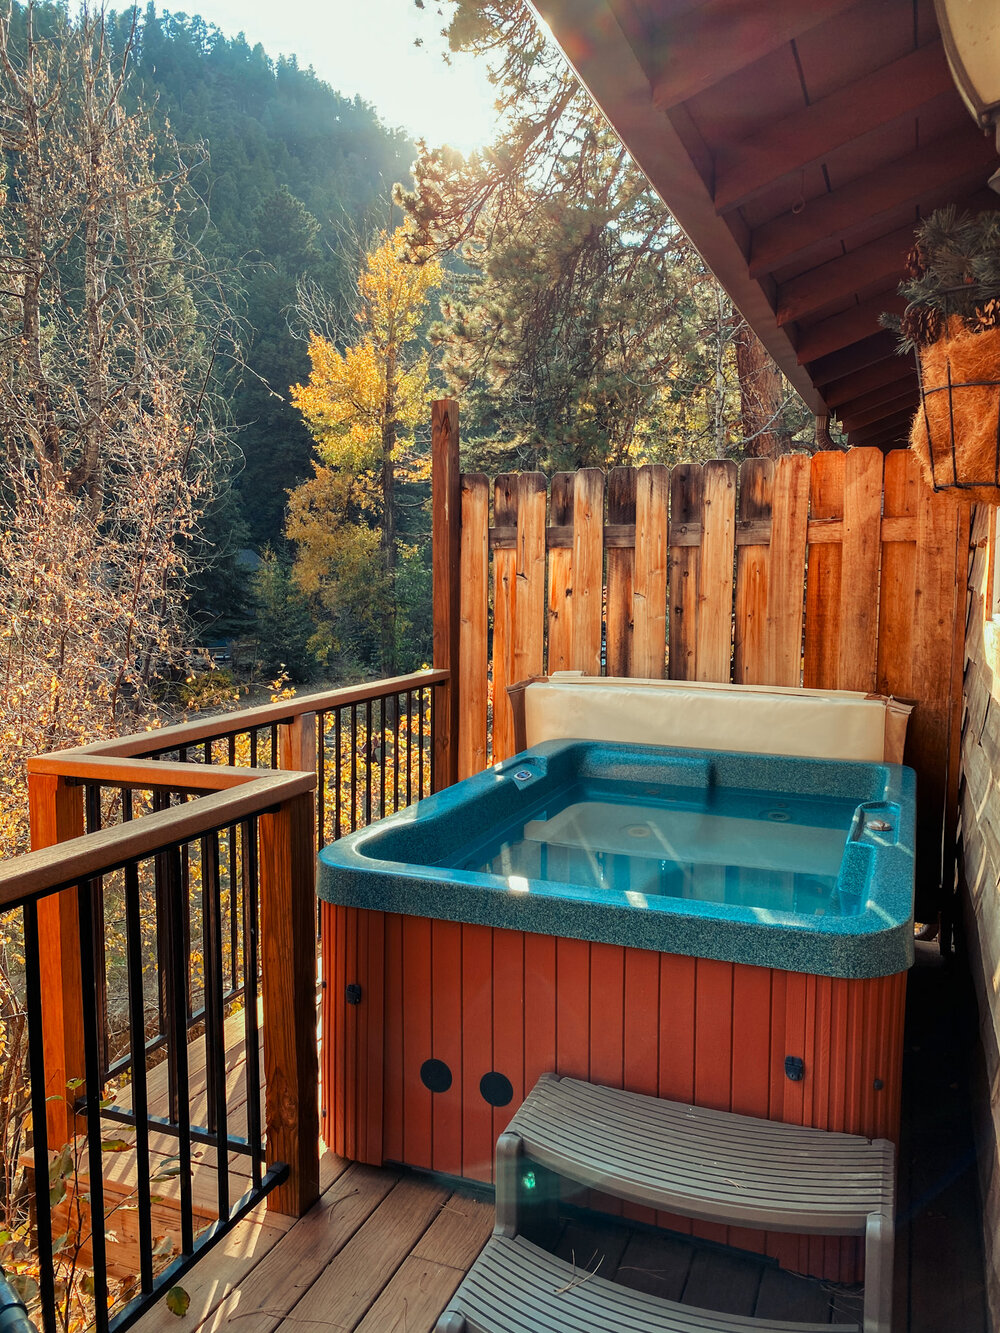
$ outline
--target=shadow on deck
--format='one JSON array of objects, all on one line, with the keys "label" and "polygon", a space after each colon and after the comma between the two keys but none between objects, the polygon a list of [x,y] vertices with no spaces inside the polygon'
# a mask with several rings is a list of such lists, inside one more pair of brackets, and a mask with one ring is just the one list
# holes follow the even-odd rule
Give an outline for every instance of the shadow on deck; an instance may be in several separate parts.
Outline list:
[{"label": "shadow on deck", "polygon": [[[321,1166],[322,1199],[306,1217],[295,1222],[258,1209],[197,1267],[184,1283],[192,1298],[184,1333],[207,1333],[231,1324],[239,1333],[271,1333],[281,1327],[298,1332],[428,1333],[491,1232],[492,1205],[422,1177],[349,1163],[327,1152]],[[968,981],[959,965],[942,962],[934,945],[920,945],[909,985],[896,1258],[895,1333],[986,1333],[980,1217],[970,1098],[975,1068],[977,1030]],[[563,1221],[551,1245],[563,1258],[644,1291],[731,1313],[825,1322],[859,1316],[858,1294],[786,1273],[754,1255],[575,1212]],[[136,1326],[145,1333],[180,1327],[161,1303]]]}]

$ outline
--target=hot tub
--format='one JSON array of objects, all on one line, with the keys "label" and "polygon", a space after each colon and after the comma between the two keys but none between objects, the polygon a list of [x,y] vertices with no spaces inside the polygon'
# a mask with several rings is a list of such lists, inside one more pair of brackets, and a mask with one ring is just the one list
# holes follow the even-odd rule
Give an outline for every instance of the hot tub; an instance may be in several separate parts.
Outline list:
[{"label": "hot tub", "polygon": [[[911,963],[915,776],[899,765],[738,754],[599,742],[549,741],[321,851],[318,892],[324,901],[324,1133],[334,1151],[369,1163],[394,1162],[489,1182],[495,1139],[538,1076],[548,1070],[675,1099],[781,1120],[892,1138],[897,1136],[905,972]],[[790,1266],[834,1278],[855,1276],[852,1242],[768,1237],[766,1247]],[[752,1233],[700,1227],[713,1238],[748,1247],[761,1240]]]}]

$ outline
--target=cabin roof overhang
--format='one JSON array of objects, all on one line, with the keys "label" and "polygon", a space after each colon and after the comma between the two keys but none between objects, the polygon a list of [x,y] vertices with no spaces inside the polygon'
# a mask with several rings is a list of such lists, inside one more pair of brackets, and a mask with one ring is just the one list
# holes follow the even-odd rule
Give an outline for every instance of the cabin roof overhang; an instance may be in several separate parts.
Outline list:
[{"label": "cabin roof overhang", "polygon": [[813,412],[837,416],[854,444],[894,445],[905,440],[918,394],[914,363],[895,352],[895,337],[878,323],[882,311],[903,311],[897,288],[917,220],[946,203],[975,211],[1000,205],[985,183],[997,164],[994,142],[971,118],[950,75],[931,0],[608,0],[534,0],[534,5],[592,97],[738,308]]}]

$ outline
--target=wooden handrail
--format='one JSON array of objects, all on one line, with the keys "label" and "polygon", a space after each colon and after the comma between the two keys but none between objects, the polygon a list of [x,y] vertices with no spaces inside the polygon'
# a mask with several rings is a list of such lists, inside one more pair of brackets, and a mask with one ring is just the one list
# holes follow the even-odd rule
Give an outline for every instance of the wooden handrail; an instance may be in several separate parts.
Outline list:
[{"label": "wooden handrail", "polygon": [[99,755],[137,758],[256,728],[288,722],[305,713],[322,712],[426,687],[444,685],[450,680],[450,671],[441,669],[427,669],[415,673],[298,696],[291,699],[225,714],[214,714],[198,720],[52,752],[29,760],[29,771],[63,771],[52,767],[36,767],[43,761],[59,762],[84,755]]},{"label": "wooden handrail", "polygon": [[316,788],[315,774],[248,769],[223,771],[240,774],[239,784],[226,790],[214,791],[197,800],[33,851],[0,863],[0,911],[111,870],[134,858],[143,858],[217,828],[236,823],[250,815],[263,812]]}]

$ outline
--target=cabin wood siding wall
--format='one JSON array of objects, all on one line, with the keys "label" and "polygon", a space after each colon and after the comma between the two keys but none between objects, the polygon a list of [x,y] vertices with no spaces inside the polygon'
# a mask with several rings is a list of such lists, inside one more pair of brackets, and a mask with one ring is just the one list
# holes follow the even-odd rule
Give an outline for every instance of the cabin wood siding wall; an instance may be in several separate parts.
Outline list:
[{"label": "cabin wood siding wall", "polygon": [[984,1210],[984,1238],[988,1298],[994,1327],[1000,1326],[1000,996],[997,979],[1000,975],[1000,625],[987,623],[987,589],[989,574],[989,528],[996,520],[996,510],[979,505],[973,522],[966,643],[964,716],[962,730],[962,776],[960,796],[962,882],[964,887],[967,943],[976,986],[989,1095],[982,1108],[978,1130],[978,1154]]},{"label": "cabin wood siding wall", "polygon": [[[760,460],[631,468],[558,474],[548,488],[542,474],[462,475],[458,777],[464,777],[513,752],[513,724],[505,687],[534,674],[570,668],[600,674],[876,691],[915,701],[905,759],[918,773],[918,916],[933,920],[953,886],[958,780],[961,658],[968,543],[968,511],[926,487],[909,452],[867,448]],[[488,664],[492,682],[492,710],[481,680]]]}]

